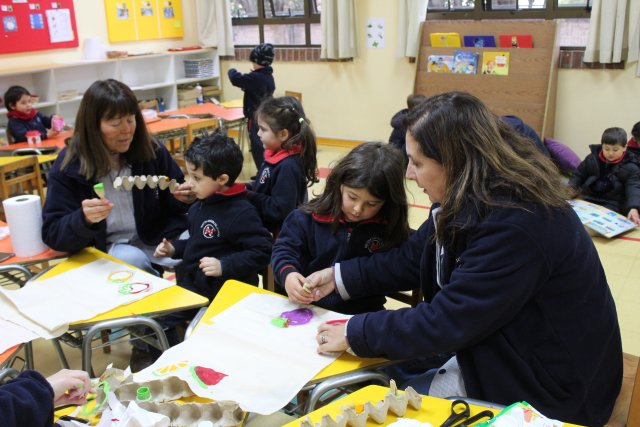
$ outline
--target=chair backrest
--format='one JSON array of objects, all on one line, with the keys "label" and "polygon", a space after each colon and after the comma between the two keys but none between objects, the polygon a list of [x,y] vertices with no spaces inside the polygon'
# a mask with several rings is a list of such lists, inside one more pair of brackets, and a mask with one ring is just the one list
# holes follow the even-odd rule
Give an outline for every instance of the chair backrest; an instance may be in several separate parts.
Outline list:
[{"label": "chair backrest", "polygon": [[612,414],[605,427],[609,427],[640,426],[640,369],[638,369],[638,357],[624,352],[623,357],[623,381],[621,389],[614,406]]},{"label": "chair backrest", "polygon": [[302,94],[299,92],[285,90],[284,95],[286,96],[290,96],[296,98],[301,104],[302,102]]},{"label": "chair backrest", "polygon": [[207,119],[193,123],[187,124],[187,135],[185,143],[185,149],[193,142],[193,140],[206,130],[210,132],[214,131],[218,126],[218,121],[215,119]]},{"label": "chair backrest", "polygon": [[[3,200],[19,194],[32,194],[35,192],[41,197],[41,203],[44,203],[45,197],[42,178],[37,156],[24,156],[15,159],[15,161],[0,166],[0,199]],[[3,210],[0,214],[0,219],[6,220]]]}]

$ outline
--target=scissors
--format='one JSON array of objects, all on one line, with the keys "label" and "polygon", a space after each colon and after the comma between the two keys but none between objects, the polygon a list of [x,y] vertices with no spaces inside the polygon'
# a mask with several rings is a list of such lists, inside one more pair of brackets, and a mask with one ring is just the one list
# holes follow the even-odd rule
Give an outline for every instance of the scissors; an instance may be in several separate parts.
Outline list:
[{"label": "scissors", "polygon": [[457,427],[467,427],[485,418],[490,419],[494,417],[494,413],[490,410],[484,410],[473,416],[471,416],[470,407],[466,401],[460,399],[452,401],[451,414],[439,427],[450,427],[455,425]]}]

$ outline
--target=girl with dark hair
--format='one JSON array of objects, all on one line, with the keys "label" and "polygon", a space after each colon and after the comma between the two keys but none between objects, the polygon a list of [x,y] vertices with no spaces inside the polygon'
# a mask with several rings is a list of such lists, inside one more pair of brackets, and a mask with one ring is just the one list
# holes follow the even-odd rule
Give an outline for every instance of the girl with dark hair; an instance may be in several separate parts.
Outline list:
[{"label": "girl with dark hair", "polygon": [[[66,252],[74,252],[88,246],[93,246],[146,271],[158,274],[151,260],[156,245],[164,238],[176,238],[186,227],[187,203],[195,200],[187,185],[182,184],[174,194],[146,187],[141,190],[134,187],[131,192],[114,190],[113,181],[119,176],[146,175],[164,176],[181,181],[184,177],[180,169],[170,156],[166,148],[152,139],[147,130],[134,93],[123,83],[110,79],[94,82],[85,92],[78,111],[75,130],[68,147],[60,153],[50,172],[46,200],[43,210],[43,240],[51,248]],[[104,184],[104,197],[98,196],[93,186],[99,183]],[[154,260],[154,264],[162,264],[162,260]]]},{"label": "girl with dark hair", "polygon": [[[290,299],[295,303],[306,304],[313,302],[311,294],[304,290],[305,276],[319,269],[330,266],[339,261],[387,250],[399,245],[409,238],[408,207],[404,189],[403,160],[401,153],[391,145],[377,142],[370,142],[358,146],[337,163],[327,178],[325,189],[322,195],[292,212],[286,219],[274,247],[272,261],[276,282],[284,287]],[[343,301],[338,295],[328,295],[314,304],[335,311],[352,314],[384,309],[385,299],[383,295],[360,298],[356,300]]]},{"label": "girl with dark hair", "polygon": [[286,216],[307,199],[307,187],[318,181],[317,176],[316,142],[315,135],[300,103],[292,96],[266,99],[257,110],[256,115],[259,128],[258,134],[265,149],[265,159],[248,194],[250,201],[256,206],[266,228],[276,236]]},{"label": "girl with dark hair", "polygon": [[4,93],[4,102],[8,112],[8,119],[7,129],[14,143],[23,142],[27,141],[27,132],[34,131],[39,132],[41,140],[45,140],[58,134],[57,130],[52,129],[52,120],[56,117],[63,119],[57,115],[47,116],[33,108],[33,95],[25,88],[21,86],[12,86]]},{"label": "girl with dark hair", "polygon": [[443,368],[408,381],[422,392],[441,397],[459,395],[507,405],[523,399],[550,418],[581,425],[604,426],[611,413],[622,382],[622,348],[615,304],[593,242],[567,201],[575,192],[563,183],[556,167],[533,145],[493,114],[480,100],[467,93],[453,92],[433,96],[412,111],[408,119],[407,150],[409,161],[407,177],[416,181],[433,203],[428,220],[399,249],[346,261],[307,277],[315,301],[336,290],[343,300],[421,287],[426,300],[415,307],[355,315],[344,325],[320,325],[316,338],[321,352],[351,349],[357,356],[411,359],[439,352],[456,352]]}]

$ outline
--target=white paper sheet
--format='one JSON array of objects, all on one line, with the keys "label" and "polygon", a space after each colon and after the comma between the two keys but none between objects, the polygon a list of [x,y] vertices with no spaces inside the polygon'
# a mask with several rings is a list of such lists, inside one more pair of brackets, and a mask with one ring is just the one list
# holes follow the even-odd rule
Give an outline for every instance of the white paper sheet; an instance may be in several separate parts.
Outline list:
[{"label": "white paper sheet", "polygon": [[3,319],[0,319],[0,329],[2,332],[0,335],[0,354],[16,345],[31,341],[32,340],[38,338],[38,335],[18,325],[12,323]]},{"label": "white paper sheet", "polygon": [[[173,283],[144,272],[107,259],[100,259],[85,265],[57,275],[53,277],[30,282],[24,287],[14,290],[0,289],[0,293],[8,297],[21,313],[51,332],[67,324],[91,318],[121,305],[127,304],[174,285]],[[129,291],[123,289],[130,285]]]},{"label": "white paper sheet", "polygon": [[75,37],[73,31],[70,12],[70,9],[50,9],[46,11],[47,22],[49,29],[49,34],[51,43],[56,43],[69,41],[73,41]]},{"label": "white paper sheet", "polygon": [[[317,353],[316,332],[319,325],[325,321],[349,317],[312,306],[313,318],[306,324],[281,328],[271,324],[272,319],[279,317],[281,313],[301,308],[280,296],[255,294],[248,296],[209,321],[204,320],[189,339],[165,352],[152,366],[134,375],[135,382],[155,380],[172,374],[186,381],[195,394],[217,400],[232,400],[238,402],[243,410],[267,415],[285,406],[308,381],[327,365],[336,359],[339,354],[321,355]],[[207,386],[198,383],[192,372],[196,365],[226,375],[216,384]]]}]

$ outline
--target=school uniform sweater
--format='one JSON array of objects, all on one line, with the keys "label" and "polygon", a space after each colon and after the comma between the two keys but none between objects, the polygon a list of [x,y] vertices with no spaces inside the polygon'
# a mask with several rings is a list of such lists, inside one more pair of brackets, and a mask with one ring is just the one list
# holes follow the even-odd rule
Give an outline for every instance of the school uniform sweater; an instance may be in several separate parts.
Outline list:
[{"label": "school uniform sweater", "polygon": [[[105,252],[107,246],[106,237],[106,220],[90,226],[85,222],[81,206],[82,200],[98,197],[92,186],[99,181],[88,180],[79,173],[79,160],[74,160],[62,171],[60,167],[66,153],[65,148],[57,158],[49,174],[46,202],[43,208],[43,218],[42,235],[44,243],[52,249],[67,252],[74,252],[91,245]],[[134,186],[131,192],[133,199],[135,225],[138,236],[146,245],[157,245],[163,237],[174,238],[187,228],[186,212],[190,206],[179,201],[167,190],[153,189],[145,187],[141,190]],[[134,162],[131,166],[132,175],[164,175],[181,182],[184,178],[183,174],[164,146],[154,143],[156,159],[145,162]]]},{"label": "school uniform sweater", "polygon": [[241,88],[244,92],[243,101],[243,110],[244,116],[252,120],[255,113],[263,99],[272,96],[275,90],[275,82],[273,76],[273,69],[270,65],[244,74],[233,68],[228,71],[228,76],[233,86]]},{"label": "school uniform sweater", "polygon": [[[329,215],[308,214],[297,208],[286,218],[274,247],[271,264],[273,268],[276,283],[284,288],[286,276],[290,273],[297,272],[305,276],[333,265],[337,262],[360,256],[368,256],[377,251],[384,243],[383,238],[386,225],[379,217],[353,224],[348,223],[341,219],[337,230],[333,232],[333,218]],[[366,296],[355,300],[343,301],[337,294],[333,293],[314,303],[318,306],[346,314],[352,314],[382,310],[386,301],[385,296]]]},{"label": "school uniform sweater", "polygon": [[0,412],[1,426],[6,427],[48,427],[53,425],[53,403],[54,393],[52,387],[42,375],[35,371],[25,371],[14,379],[0,386]]},{"label": "school uniform sweater", "polygon": [[640,160],[632,151],[627,151],[619,162],[613,163],[605,162],[600,155],[602,147],[594,144],[590,146],[591,153],[580,164],[569,179],[569,184],[581,191],[581,198],[625,215],[633,208],[640,209]]},{"label": "school uniform sweater", "polygon": [[26,133],[33,130],[40,132],[40,136],[42,140],[47,139],[47,129],[51,128],[52,116],[46,116],[39,112],[37,112],[35,116],[30,120],[25,120],[13,117],[9,117],[7,127],[8,131],[15,142],[27,142]]},{"label": "school uniform sweater", "polygon": [[360,357],[413,358],[439,352],[456,352],[468,396],[502,404],[525,400],[549,417],[567,422],[592,426],[603,425],[609,418],[622,382],[622,355],[621,340],[615,305],[596,249],[577,216],[570,208],[548,212],[539,205],[525,203],[522,209],[497,207],[482,221],[468,213],[457,218],[456,226],[472,221],[440,258],[440,287],[437,280],[436,244],[431,239],[435,231],[433,214],[403,246],[385,253],[343,262],[339,267],[344,284],[351,297],[381,294],[391,290],[409,289],[419,283],[427,300],[414,308],[356,315],[348,322],[347,333],[350,346]]},{"label": "school uniform sweater", "polygon": [[299,155],[301,149],[298,145],[288,151],[282,150],[275,153],[271,150],[265,150],[265,160],[253,184],[252,190],[248,192],[249,201],[256,207],[265,226],[271,232],[276,234],[285,218],[299,205],[307,200],[307,191],[302,162]]},{"label": "school uniform sweater", "polygon": [[[225,192],[217,193],[204,200],[196,201],[189,210],[189,239],[174,241],[175,253],[172,258],[183,259],[184,279],[181,279],[180,285],[210,299],[215,296],[226,280],[234,279],[255,285],[259,284],[257,274],[268,266],[272,246],[270,233],[265,229],[255,209],[246,198],[246,191],[243,184],[235,184]],[[222,269],[222,277],[205,276],[199,267],[199,262],[202,257],[214,257],[220,260]]]}]

